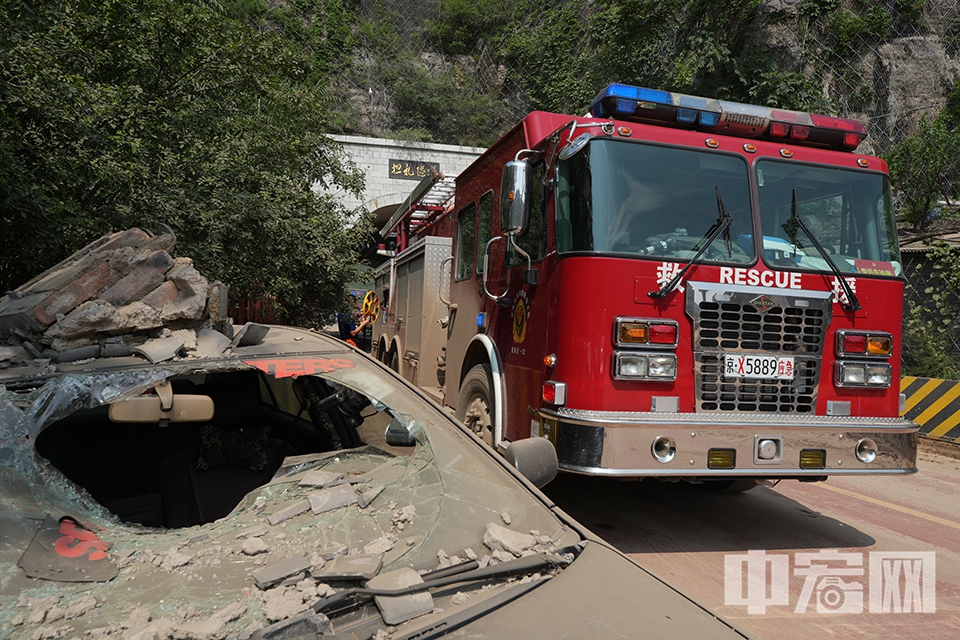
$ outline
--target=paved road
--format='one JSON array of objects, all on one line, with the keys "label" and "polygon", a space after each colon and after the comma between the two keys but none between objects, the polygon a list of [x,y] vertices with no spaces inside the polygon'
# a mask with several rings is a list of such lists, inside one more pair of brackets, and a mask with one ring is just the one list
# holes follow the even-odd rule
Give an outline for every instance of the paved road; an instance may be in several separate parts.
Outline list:
[{"label": "paved road", "polygon": [[[640,482],[562,475],[545,490],[566,511],[656,575],[727,619],[742,631],[755,638],[913,638],[957,640],[960,636],[960,449],[922,443],[919,474],[895,478],[831,478],[825,483],[806,484],[793,481],[769,483],[743,494],[712,494],[684,483]],[[750,587],[750,574],[759,580]]]}]

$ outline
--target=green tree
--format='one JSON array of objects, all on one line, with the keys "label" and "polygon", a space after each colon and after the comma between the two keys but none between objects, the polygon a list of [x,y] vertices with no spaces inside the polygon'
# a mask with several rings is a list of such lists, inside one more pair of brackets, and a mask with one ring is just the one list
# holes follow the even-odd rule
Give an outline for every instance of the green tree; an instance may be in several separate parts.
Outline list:
[{"label": "green tree", "polygon": [[360,192],[362,176],[343,159],[335,143],[325,136],[328,107],[315,56],[309,56],[277,30],[257,29],[202,2],[155,0],[90,0],[83,3],[34,4],[28,20],[10,10],[0,15],[0,231],[5,243],[0,265],[0,287],[12,288],[94,238],[111,230],[166,222],[178,235],[178,253],[192,257],[201,271],[241,293],[256,287],[278,296],[290,318],[303,324],[318,322],[340,306],[343,286],[351,276],[365,227],[330,196],[316,196],[310,188],[318,183],[330,191]]},{"label": "green tree", "polygon": [[939,200],[954,199],[960,195],[960,131],[947,123],[949,119],[945,117],[930,121],[924,119],[919,124],[917,133],[904,139],[895,145],[885,159],[889,165],[892,181],[899,195],[902,204],[899,213],[900,218],[920,231],[929,224],[933,211]]}]

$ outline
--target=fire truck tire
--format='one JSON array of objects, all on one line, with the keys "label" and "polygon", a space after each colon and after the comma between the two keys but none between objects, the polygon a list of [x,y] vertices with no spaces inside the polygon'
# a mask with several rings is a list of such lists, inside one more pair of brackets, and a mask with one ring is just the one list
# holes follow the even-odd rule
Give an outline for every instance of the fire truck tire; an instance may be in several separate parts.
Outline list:
[{"label": "fire truck tire", "polygon": [[493,403],[491,367],[487,364],[480,364],[471,368],[461,384],[457,413],[458,419],[479,438],[490,446],[494,446],[493,422],[492,418],[494,407]]},{"label": "fire truck tire", "polygon": [[758,478],[734,478],[736,479],[724,480],[706,481],[701,485],[706,491],[717,493],[739,493],[747,491],[756,487],[763,483],[763,480]]}]

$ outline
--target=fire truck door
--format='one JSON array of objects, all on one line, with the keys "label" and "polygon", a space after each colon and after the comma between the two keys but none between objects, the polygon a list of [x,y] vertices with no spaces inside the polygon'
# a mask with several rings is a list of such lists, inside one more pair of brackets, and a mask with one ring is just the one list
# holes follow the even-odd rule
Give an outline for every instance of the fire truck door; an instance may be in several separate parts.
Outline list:
[{"label": "fire truck door", "polygon": [[525,276],[529,265],[524,255],[505,242],[504,270],[505,276],[500,283],[507,290],[505,299],[494,306],[491,329],[503,360],[504,376],[503,388],[506,412],[506,423],[503,429],[503,438],[510,441],[528,437],[533,433],[539,434],[539,424],[532,412],[538,408],[543,380],[547,314],[543,267],[547,244],[546,201],[543,183],[543,162],[534,164],[529,231],[521,237],[515,239],[517,245],[531,257],[530,270],[536,274],[537,284],[532,284]]}]

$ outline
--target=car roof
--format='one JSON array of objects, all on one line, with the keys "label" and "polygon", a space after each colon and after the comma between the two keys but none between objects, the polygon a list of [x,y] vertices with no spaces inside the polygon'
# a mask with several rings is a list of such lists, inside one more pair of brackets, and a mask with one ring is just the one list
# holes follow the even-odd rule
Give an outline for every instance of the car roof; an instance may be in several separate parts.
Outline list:
[{"label": "car roof", "polygon": [[0,384],[9,385],[22,382],[36,381],[68,374],[89,373],[103,373],[128,369],[161,368],[174,365],[178,368],[201,368],[205,365],[221,365],[240,362],[250,358],[262,358],[268,356],[293,357],[310,354],[334,355],[338,357],[357,357],[361,353],[340,340],[319,331],[279,325],[260,325],[269,329],[263,339],[254,344],[230,347],[222,354],[211,357],[200,357],[190,354],[154,363],[140,355],[116,357],[101,357],[66,363],[56,363],[43,360],[28,361],[23,365],[10,367],[0,370]]}]

